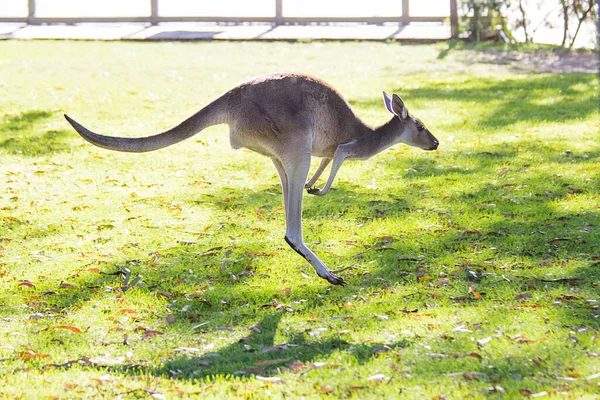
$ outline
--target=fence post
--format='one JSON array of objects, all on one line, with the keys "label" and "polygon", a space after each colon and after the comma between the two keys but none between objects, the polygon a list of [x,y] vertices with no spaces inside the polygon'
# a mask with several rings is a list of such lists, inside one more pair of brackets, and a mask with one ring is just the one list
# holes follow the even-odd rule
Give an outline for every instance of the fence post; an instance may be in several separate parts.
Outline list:
[{"label": "fence post", "polygon": [[404,25],[408,25],[410,22],[409,1],[410,0],[402,0],[402,10],[401,23]]},{"label": "fence post", "polygon": [[275,3],[275,25],[279,25],[283,24],[283,0],[276,0]]},{"label": "fence post", "polygon": [[457,4],[457,0],[450,0],[450,14],[451,34],[451,38],[454,39],[458,39],[459,35],[459,26],[458,17]]},{"label": "fence post", "polygon": [[158,1],[160,0],[150,0],[151,4],[151,12],[150,21],[152,25],[157,25],[159,21],[158,6]]},{"label": "fence post", "polygon": [[36,0],[28,0],[28,10],[27,23],[31,25],[34,21],[36,17]]}]

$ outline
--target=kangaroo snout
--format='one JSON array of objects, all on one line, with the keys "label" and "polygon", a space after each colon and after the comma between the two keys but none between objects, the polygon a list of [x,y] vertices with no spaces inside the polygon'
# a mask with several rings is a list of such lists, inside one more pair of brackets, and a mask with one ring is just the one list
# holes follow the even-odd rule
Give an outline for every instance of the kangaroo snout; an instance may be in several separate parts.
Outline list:
[{"label": "kangaroo snout", "polygon": [[437,149],[439,145],[439,141],[436,139],[434,139],[431,147],[425,150],[430,151],[432,151]]}]

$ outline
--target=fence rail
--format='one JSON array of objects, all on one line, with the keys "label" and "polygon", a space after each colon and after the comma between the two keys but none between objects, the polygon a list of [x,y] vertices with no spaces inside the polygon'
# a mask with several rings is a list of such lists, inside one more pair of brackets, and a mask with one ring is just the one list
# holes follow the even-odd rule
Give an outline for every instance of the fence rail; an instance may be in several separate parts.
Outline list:
[{"label": "fence rail", "polygon": [[[117,23],[121,22],[134,23],[147,23],[155,25],[164,22],[207,22],[239,24],[244,23],[269,23],[275,25],[325,23],[353,23],[380,24],[390,22],[394,22],[407,25],[413,22],[445,22],[448,17],[432,16],[410,16],[409,0],[395,0],[401,1],[402,9],[401,15],[385,17],[295,17],[285,16],[283,12],[283,0],[275,0],[274,16],[258,17],[197,16],[160,16],[159,11],[159,0],[150,0],[150,16],[110,17],[38,17],[36,11],[36,0],[28,0],[28,13],[26,17],[0,17],[0,23],[4,22],[25,23],[32,25],[53,24],[102,23]],[[458,23],[457,0],[448,0],[450,4],[450,14],[451,38],[458,38]]]}]

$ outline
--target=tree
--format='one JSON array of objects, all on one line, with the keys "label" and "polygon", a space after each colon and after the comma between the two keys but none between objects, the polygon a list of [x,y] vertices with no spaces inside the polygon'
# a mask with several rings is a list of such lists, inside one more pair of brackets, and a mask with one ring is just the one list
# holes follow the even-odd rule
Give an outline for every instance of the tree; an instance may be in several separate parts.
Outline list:
[{"label": "tree", "polygon": [[575,41],[583,23],[589,19],[595,18],[593,17],[598,13],[594,11],[595,1],[593,0],[571,0],[571,12],[578,20],[577,28],[572,38],[569,48],[573,48]]}]

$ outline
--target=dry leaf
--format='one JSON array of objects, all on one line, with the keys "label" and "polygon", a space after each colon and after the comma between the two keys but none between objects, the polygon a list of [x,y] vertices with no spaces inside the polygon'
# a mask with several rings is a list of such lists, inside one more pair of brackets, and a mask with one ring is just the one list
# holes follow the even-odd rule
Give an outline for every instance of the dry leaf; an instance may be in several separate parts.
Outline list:
[{"label": "dry leaf", "polygon": [[596,374],[591,375],[587,377],[586,376],[586,380],[591,380],[595,379],[600,378],[600,373],[596,373]]},{"label": "dry leaf", "polygon": [[284,288],[279,290],[275,293],[275,297],[280,298],[278,297],[282,297],[289,296],[291,293],[291,288],[287,287],[289,288]]},{"label": "dry leaf", "polygon": [[24,360],[26,360],[38,358],[44,358],[48,357],[48,354],[38,354],[33,351],[34,350],[29,349],[26,351],[19,352],[20,357]]},{"label": "dry leaf", "polygon": [[291,359],[290,358],[287,358],[283,359],[275,359],[261,360],[257,360],[255,361],[255,365],[259,366],[268,367],[275,365],[283,364],[283,363],[287,362]]},{"label": "dry leaf", "polygon": [[371,354],[378,354],[386,352],[392,351],[394,350],[390,347],[386,345],[382,345],[382,346],[375,347],[375,348],[371,350]]},{"label": "dry leaf", "polygon": [[356,391],[360,390],[365,389],[365,386],[351,386],[347,387],[348,390],[352,390]]},{"label": "dry leaf", "polygon": [[452,330],[453,332],[457,332],[468,333],[472,332],[471,330],[466,328],[462,325],[460,325]]},{"label": "dry leaf", "polygon": [[367,378],[367,381],[375,381],[380,382],[384,379],[386,379],[386,376],[383,374],[378,374],[371,376]]},{"label": "dry leaf", "polygon": [[66,282],[61,282],[59,287],[61,288],[70,289],[77,289],[77,286],[70,284]]},{"label": "dry leaf", "polygon": [[60,325],[62,326],[55,326],[54,329],[61,329],[68,330],[75,333],[81,333],[81,331],[79,328],[72,326]]},{"label": "dry leaf", "polygon": [[571,238],[560,237],[558,238],[554,238],[547,241],[548,245],[549,244],[561,241],[569,241],[570,239]]},{"label": "dry leaf", "polygon": [[491,336],[481,339],[477,340],[478,345],[481,346],[482,346],[490,342],[493,338]]},{"label": "dry leaf", "polygon": [[522,293],[515,296],[515,300],[521,300],[525,299],[533,297],[532,296],[532,294],[526,293]]},{"label": "dry leaf", "polygon": [[471,284],[470,286],[469,284],[469,293],[472,293],[475,298],[478,299],[482,299],[481,293],[480,295]]},{"label": "dry leaf", "polygon": [[548,392],[545,391],[536,393],[530,395],[531,398],[536,398],[543,397],[548,395]]},{"label": "dry leaf", "polygon": [[22,280],[18,285],[18,287],[26,286],[31,288],[36,289],[35,285],[31,283],[31,282],[27,280]]},{"label": "dry leaf", "polygon": [[281,378],[277,377],[264,377],[257,375],[255,377],[256,379],[264,382],[275,383],[282,383],[284,382]]},{"label": "dry leaf", "polygon": [[330,389],[326,387],[321,386],[320,388],[320,392],[323,393],[330,394],[328,393],[332,393],[335,391],[332,389]]},{"label": "dry leaf", "polygon": [[297,360],[290,363],[285,367],[289,368],[292,372],[298,372],[306,368],[305,364],[298,360]]},{"label": "dry leaf", "polygon": [[442,278],[432,283],[436,286],[446,286],[450,284],[450,282],[448,278]]}]

